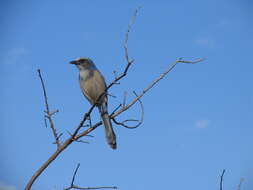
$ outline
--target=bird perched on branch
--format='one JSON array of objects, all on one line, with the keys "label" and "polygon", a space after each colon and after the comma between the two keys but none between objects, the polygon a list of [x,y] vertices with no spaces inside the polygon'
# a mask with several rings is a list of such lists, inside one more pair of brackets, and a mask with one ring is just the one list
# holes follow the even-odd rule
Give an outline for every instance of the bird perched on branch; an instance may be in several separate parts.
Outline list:
[{"label": "bird perched on branch", "polygon": [[95,104],[98,108],[101,115],[102,121],[105,128],[105,132],[106,138],[108,143],[112,149],[116,149],[117,147],[116,141],[116,137],[113,129],[112,126],[110,118],[108,114],[107,105],[108,97],[107,99],[106,84],[104,78],[91,59],[82,57],[70,62],[70,64],[72,64],[76,65],[79,70],[79,81],[81,89],[83,94],[92,105],[94,105]]}]

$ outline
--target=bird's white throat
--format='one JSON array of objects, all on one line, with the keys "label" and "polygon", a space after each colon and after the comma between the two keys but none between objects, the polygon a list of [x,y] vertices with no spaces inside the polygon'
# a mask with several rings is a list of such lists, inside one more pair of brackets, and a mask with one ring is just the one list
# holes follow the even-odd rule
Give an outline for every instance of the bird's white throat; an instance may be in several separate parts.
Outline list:
[{"label": "bird's white throat", "polygon": [[85,69],[86,70],[80,70],[79,76],[80,74],[80,79],[85,80],[87,80],[90,76],[90,71]]}]

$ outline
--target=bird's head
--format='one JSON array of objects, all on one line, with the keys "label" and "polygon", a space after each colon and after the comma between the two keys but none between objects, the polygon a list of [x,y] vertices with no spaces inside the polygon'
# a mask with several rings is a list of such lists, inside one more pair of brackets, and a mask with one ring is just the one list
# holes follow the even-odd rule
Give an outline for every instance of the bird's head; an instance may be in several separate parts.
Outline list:
[{"label": "bird's head", "polygon": [[84,57],[79,57],[81,58],[77,58],[77,59],[70,62],[70,64],[73,64],[77,66],[80,70],[85,69],[94,69],[96,68],[92,60],[88,58]]}]

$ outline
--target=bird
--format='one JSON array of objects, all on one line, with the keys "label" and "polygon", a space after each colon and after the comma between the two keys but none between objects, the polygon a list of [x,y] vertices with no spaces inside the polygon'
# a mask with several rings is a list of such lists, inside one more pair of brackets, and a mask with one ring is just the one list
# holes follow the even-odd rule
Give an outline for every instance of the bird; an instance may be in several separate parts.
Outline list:
[{"label": "bird", "polygon": [[105,80],[103,76],[99,70],[98,70],[93,61],[89,58],[83,57],[81,57],[69,62],[71,64],[75,64],[79,71],[79,82],[81,90],[86,99],[88,100],[91,105],[96,105],[100,113],[101,118],[105,129],[105,134],[108,145],[109,144],[112,149],[116,149],[117,148],[116,137],[115,133],[113,129],[110,117],[108,113],[108,100],[106,88],[107,88]]}]

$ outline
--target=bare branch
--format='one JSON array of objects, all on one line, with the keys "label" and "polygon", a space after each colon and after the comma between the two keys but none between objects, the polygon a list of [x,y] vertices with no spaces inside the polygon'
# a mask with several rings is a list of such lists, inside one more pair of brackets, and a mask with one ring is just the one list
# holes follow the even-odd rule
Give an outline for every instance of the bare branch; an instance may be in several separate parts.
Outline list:
[{"label": "bare branch", "polygon": [[[130,60],[128,54],[128,42],[129,34],[134,23],[136,19],[138,13],[141,8],[141,6],[139,7],[135,10],[134,14],[131,19],[129,23],[127,31],[125,35],[124,50],[125,48],[125,57],[130,67],[130,64],[134,62],[134,60]],[[128,70],[128,67],[125,69]]]},{"label": "bare branch", "polygon": [[54,123],[52,117],[55,113],[60,112],[57,110],[53,112],[50,112],[48,101],[48,97],[47,96],[44,82],[41,74],[40,69],[36,70],[38,71],[39,76],[43,90],[45,105],[46,108],[45,113],[46,113],[45,118],[45,124],[47,128],[47,126],[46,117],[49,121],[51,130],[52,130],[53,135],[55,139],[55,142],[53,143],[57,144],[57,148],[59,148],[61,145],[60,140],[60,136],[58,136],[56,129],[54,126]]},{"label": "bare branch", "polygon": [[114,114],[122,105],[123,104],[119,104],[113,111],[110,116]]},{"label": "bare branch", "polygon": [[78,170],[80,166],[80,164],[79,162],[75,170],[74,174],[72,178],[71,185],[72,187],[74,184],[75,178]]},{"label": "bare branch", "polygon": [[145,88],[140,95],[137,95],[139,96],[135,98],[132,102],[127,105],[123,107],[118,111],[112,115],[112,118],[114,118],[123,112],[127,110],[135,104],[140,98],[154,86],[161,80],[170,72],[174,69],[177,64],[179,63],[194,64],[202,61],[205,59],[199,59],[195,61],[188,61],[184,60],[181,58],[177,60],[169,67],[169,68],[156,79]]},{"label": "bare branch", "polygon": [[178,61],[180,63],[194,64],[201,62],[205,60],[205,58],[201,58],[194,61],[191,61],[183,60],[183,58],[179,58]]},{"label": "bare branch", "polygon": [[[134,129],[138,127],[143,123],[144,117],[144,108],[143,104],[139,98],[138,101],[140,103],[141,109],[141,118],[140,120],[132,119],[128,119],[121,122],[119,122],[115,119],[117,118],[112,118],[112,119],[114,122],[115,123],[118,125],[120,125],[126,128],[130,129]],[[139,122],[134,126],[128,126],[126,123],[131,121],[132,122]],[[137,94],[134,90],[133,94],[134,93],[137,98],[138,96]]]},{"label": "bare branch", "polygon": [[[54,127],[53,121],[51,117],[53,112],[50,113],[47,101],[47,98],[43,80],[40,73],[40,70],[38,70],[42,85],[45,99],[46,111],[47,117],[49,120],[51,129],[52,129],[58,148],[48,159],[33,175],[29,181],[25,189],[30,190],[34,182],[41,174],[59,155],[63,151],[72,143],[75,141],[80,141],[80,138],[88,135],[99,126],[103,123],[100,121],[98,122],[84,131],[80,133],[80,129],[84,126],[85,122],[89,119],[91,113],[96,106],[96,104],[92,105],[86,113],[84,114],[82,119],[79,124],[76,128],[73,133],[70,133],[70,137],[68,138],[61,144],[57,135],[56,129]],[[187,63],[194,64],[203,60],[191,61],[186,61],[179,59],[166,71],[159,77],[156,79],[143,90],[133,101],[125,106],[121,106],[120,110],[114,112],[111,115],[112,120],[131,107],[138,101],[142,106],[140,99],[141,97],[155,85],[166,75],[179,63]],[[139,9],[137,9],[129,25],[127,30],[124,48],[125,48],[125,56],[127,61],[127,65],[125,67],[124,71],[109,84],[103,94],[101,94],[97,101],[106,94],[107,90],[110,88],[127,75],[128,71],[134,60],[130,60],[128,54],[128,49],[127,45],[128,39],[128,35],[135,20]],[[97,189],[112,188],[116,189],[116,187],[91,187],[81,188],[76,186],[73,188],[80,189]],[[143,120],[143,113],[142,115],[141,124]],[[143,107],[142,110],[143,112]]]},{"label": "bare branch", "polygon": [[224,168],[220,177],[220,190],[224,189],[223,188],[223,178],[226,170]]},{"label": "bare branch", "polygon": [[[94,130],[99,126],[102,125],[102,121],[98,122],[84,131],[78,134],[80,128],[84,126],[84,123],[88,118],[91,113],[95,107],[95,105],[92,105],[89,110],[85,113],[83,118],[74,132],[71,137],[66,140],[65,141],[50,157],[35,173],[31,178],[26,187],[26,190],[30,190],[31,187],[34,182],[40,175],[48,166],[51,162],[55,160],[58,155],[69,146],[72,142],[77,140],[82,137],[85,136]],[[124,107],[123,107],[112,115],[111,116],[112,119],[116,117],[131,107],[148,91],[156,84],[176,66],[176,64],[181,63],[186,63],[181,59],[179,59],[166,71],[162,74],[161,74],[159,78],[155,79],[150,85],[143,90],[141,94],[137,97],[130,103]],[[107,89],[113,86],[114,82],[119,80],[123,78],[128,73],[123,73],[110,84],[107,88]],[[130,64],[127,64],[126,69],[128,66]],[[195,62],[190,62],[191,64]],[[187,63],[189,62],[188,60]]]},{"label": "bare branch", "polygon": [[[56,140],[59,144],[58,148],[49,158],[34,174],[29,181],[25,189],[30,190],[30,189],[34,182],[40,175],[48,166],[51,162],[55,160],[58,155],[69,146],[72,142],[77,140],[82,137],[85,136],[102,124],[102,122],[101,121],[92,126],[86,130],[78,134],[80,130],[84,125],[85,121],[89,118],[91,113],[96,106],[96,104],[95,104],[90,107],[90,108],[84,115],[82,119],[77,127],[69,138],[61,145],[57,138],[57,134],[54,125],[51,125],[52,131],[53,129],[54,136]],[[117,82],[126,76],[129,69],[129,68],[133,62],[133,60],[130,61],[128,57],[128,50],[127,46],[128,38],[128,33],[130,32],[131,28],[132,25],[135,20],[136,17],[139,9],[137,9],[132,19],[132,22],[130,22],[126,35],[125,44],[125,51],[127,60],[127,64],[124,70],[124,72],[117,77],[110,83],[105,90],[106,91],[99,96],[97,101],[98,101],[106,94],[107,90],[113,86],[114,85],[119,83]],[[52,119],[50,115],[50,112],[48,106],[46,93],[43,80],[42,79],[40,72],[40,70],[38,70],[42,85],[46,104],[47,112],[47,113],[49,117],[50,125],[51,123],[53,124]]]},{"label": "bare branch", "polygon": [[109,186],[93,187],[83,187],[77,186],[74,184],[78,169],[79,169],[80,165],[80,164],[79,162],[74,172],[70,186],[68,188],[64,188],[64,190],[77,189],[81,190],[96,189],[117,189],[117,187],[115,186]]}]

